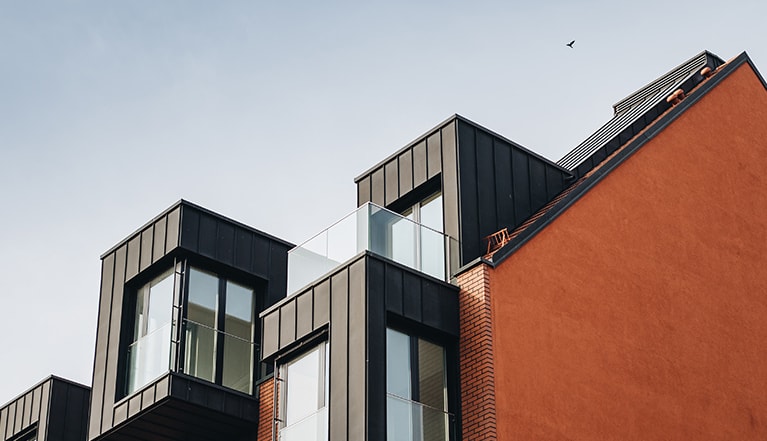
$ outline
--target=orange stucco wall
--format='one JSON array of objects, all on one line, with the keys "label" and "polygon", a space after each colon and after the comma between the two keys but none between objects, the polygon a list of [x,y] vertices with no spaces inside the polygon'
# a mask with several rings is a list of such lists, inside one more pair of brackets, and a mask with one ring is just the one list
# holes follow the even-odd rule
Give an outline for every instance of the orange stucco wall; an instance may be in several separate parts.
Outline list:
[{"label": "orange stucco wall", "polygon": [[491,272],[491,281],[498,439],[646,440],[767,439],[767,92],[748,65],[743,65],[614,171],[529,242]]}]

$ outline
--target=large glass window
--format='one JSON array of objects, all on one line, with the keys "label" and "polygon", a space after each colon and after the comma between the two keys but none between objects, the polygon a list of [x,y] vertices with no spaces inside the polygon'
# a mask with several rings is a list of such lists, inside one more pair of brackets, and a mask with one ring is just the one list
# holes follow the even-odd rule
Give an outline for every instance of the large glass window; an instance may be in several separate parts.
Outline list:
[{"label": "large glass window", "polygon": [[387,441],[447,441],[449,437],[449,422],[447,401],[447,383],[445,365],[445,351],[442,346],[392,329],[387,329]]},{"label": "large glass window", "polygon": [[255,297],[253,289],[191,266],[189,270],[185,331],[184,354],[184,372],[190,375],[250,394],[253,386]]},{"label": "large glass window", "polygon": [[132,339],[128,347],[127,374],[127,394],[131,394],[169,370],[170,366],[170,355],[171,329],[174,281],[172,268],[165,272],[139,288],[136,297]]},{"label": "large glass window", "polygon": [[327,425],[328,387],[328,363],[326,351],[327,344],[323,343],[314,349],[281,366],[280,373],[281,384],[280,413],[281,424],[279,434],[279,441],[327,441],[328,435]]}]

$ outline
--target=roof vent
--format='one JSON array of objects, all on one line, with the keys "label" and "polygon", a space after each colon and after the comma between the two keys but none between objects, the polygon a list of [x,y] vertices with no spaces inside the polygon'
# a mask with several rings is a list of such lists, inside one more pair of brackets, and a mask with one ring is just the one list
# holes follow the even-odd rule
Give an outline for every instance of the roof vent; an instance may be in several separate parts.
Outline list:
[{"label": "roof vent", "polygon": [[710,78],[713,74],[713,72],[711,68],[707,66],[708,67],[704,67],[700,72],[701,75],[706,78]]},{"label": "roof vent", "polygon": [[674,105],[678,104],[681,100],[685,98],[685,94],[683,90],[680,88],[675,91],[670,95],[666,98],[666,101],[671,104]]}]

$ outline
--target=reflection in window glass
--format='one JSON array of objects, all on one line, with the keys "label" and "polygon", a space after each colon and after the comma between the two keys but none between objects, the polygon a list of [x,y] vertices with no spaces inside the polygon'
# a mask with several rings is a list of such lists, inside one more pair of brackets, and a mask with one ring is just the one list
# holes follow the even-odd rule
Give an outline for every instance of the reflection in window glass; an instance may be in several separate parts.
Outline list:
[{"label": "reflection in window glass", "polygon": [[189,277],[189,289],[187,307],[187,317],[185,347],[185,355],[184,372],[190,375],[213,382],[215,378],[215,366],[217,342],[216,323],[218,308],[218,277],[191,267]]},{"label": "reflection in window glass", "polygon": [[250,394],[252,387],[253,364],[254,314],[254,294],[252,290],[232,282],[226,282],[226,303],[223,372],[222,385]]},{"label": "reflection in window glass", "polygon": [[447,401],[447,391],[445,350],[442,346],[387,328],[387,441],[445,441],[449,439],[449,425]]},{"label": "reflection in window glass", "polygon": [[137,290],[134,320],[133,338],[128,348],[126,384],[126,393],[131,394],[169,370],[170,364],[170,345],[171,341],[170,332],[171,323],[174,285],[173,270],[169,269]]},{"label": "reflection in window glass", "polygon": [[279,436],[280,441],[327,441],[327,381],[328,369],[326,353],[327,344],[323,343],[313,350],[288,363],[281,368],[281,377],[284,381],[282,394],[283,402],[281,411],[283,423]]},{"label": "reflection in window glass", "polygon": [[187,374],[249,394],[253,393],[253,380],[255,325],[255,295],[253,289],[195,268],[190,268],[189,274],[187,307],[186,308],[184,369]]}]

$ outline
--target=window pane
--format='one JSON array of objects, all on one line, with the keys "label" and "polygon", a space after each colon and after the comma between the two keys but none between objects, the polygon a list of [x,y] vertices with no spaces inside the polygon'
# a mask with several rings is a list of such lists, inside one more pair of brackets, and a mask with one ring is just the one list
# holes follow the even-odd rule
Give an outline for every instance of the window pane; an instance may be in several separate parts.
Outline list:
[{"label": "window pane", "polygon": [[133,340],[128,349],[127,374],[127,393],[131,394],[169,370],[170,364],[171,316],[172,318],[174,278],[172,268],[140,288],[137,293],[134,323],[134,331]]},{"label": "window pane", "polygon": [[447,411],[447,397],[445,367],[445,357],[444,350],[441,346],[419,339],[418,342],[418,362],[419,390],[420,402],[426,405],[443,411]]},{"label": "window pane", "polygon": [[420,223],[432,229],[443,232],[443,219],[442,196],[443,195],[440,194],[423,202],[420,208]]},{"label": "window pane", "polygon": [[321,372],[320,353],[321,348],[317,348],[298,359],[288,364],[285,381],[285,386],[287,391],[285,406],[286,411],[285,420],[285,425],[292,425],[313,414],[320,408],[320,376]]},{"label": "window pane", "polygon": [[410,337],[400,332],[391,329],[387,329],[387,392],[402,398],[411,399],[411,385],[410,378],[411,374],[410,357]]},{"label": "window pane", "polygon": [[226,333],[239,337],[245,340],[252,341],[253,325],[253,304],[254,296],[253,291],[240,285],[231,282],[227,282],[226,291],[226,320],[224,329]]},{"label": "window pane", "polygon": [[211,328],[216,328],[216,317],[218,309],[218,278],[214,276],[191,267],[189,281],[189,294],[187,315],[187,319]]},{"label": "window pane", "polygon": [[224,359],[222,385],[249,394],[252,392],[253,343],[232,336],[225,335],[224,342]]},{"label": "window pane", "polygon": [[186,335],[184,372],[190,375],[213,382],[215,378],[216,336],[216,330],[189,321],[186,325]]},{"label": "window pane", "polygon": [[173,309],[173,292],[174,282],[172,268],[150,283],[149,296],[148,320],[146,333],[148,334],[170,323]]},{"label": "window pane", "polygon": [[232,282],[227,282],[226,287],[225,327],[223,371],[222,385],[247,393],[252,393],[253,342],[254,316],[253,306],[254,302],[254,294],[252,290]]}]

